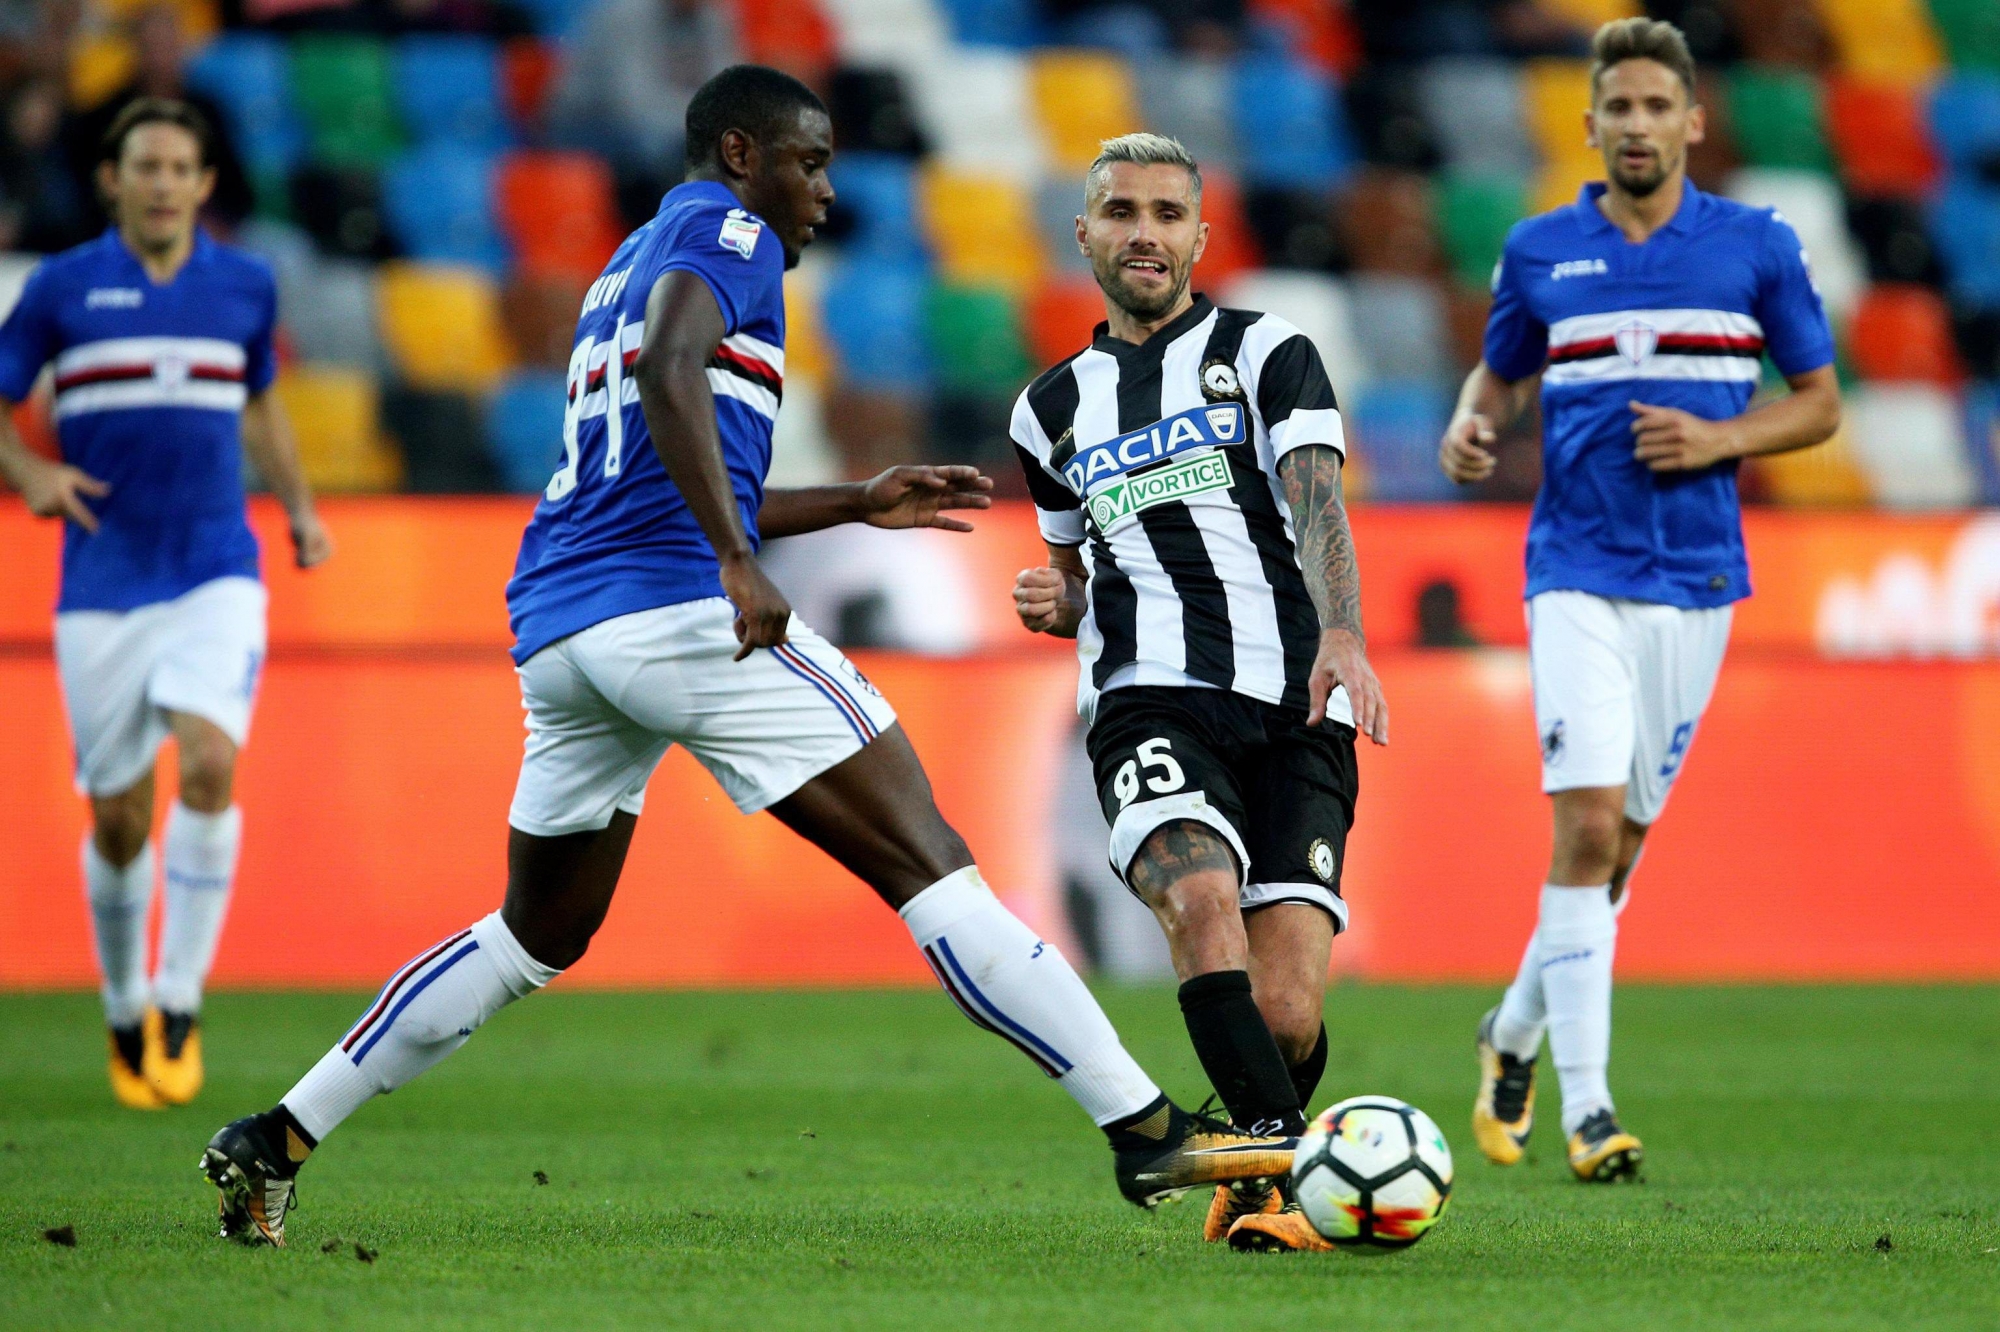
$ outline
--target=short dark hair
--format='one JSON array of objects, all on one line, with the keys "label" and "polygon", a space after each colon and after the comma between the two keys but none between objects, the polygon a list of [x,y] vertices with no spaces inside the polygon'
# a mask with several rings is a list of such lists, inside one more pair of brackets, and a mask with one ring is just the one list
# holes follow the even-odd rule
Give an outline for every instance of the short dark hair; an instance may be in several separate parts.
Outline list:
[{"label": "short dark hair", "polygon": [[722,135],[730,129],[740,130],[759,142],[768,142],[789,126],[789,120],[801,111],[811,110],[826,114],[825,104],[807,85],[779,70],[757,65],[734,65],[714,75],[692,96],[686,115],[686,163],[691,170],[714,162]]},{"label": "short dark hair", "polygon": [[1592,41],[1591,88],[1593,100],[1597,94],[1602,75],[1613,66],[1627,60],[1640,59],[1655,61],[1671,70],[1680,78],[1692,103],[1696,94],[1695,63],[1683,32],[1672,23],[1640,17],[1611,21],[1599,28]]},{"label": "short dark hair", "polygon": [[146,124],[171,124],[184,129],[194,137],[198,145],[200,165],[206,168],[214,165],[213,131],[207,118],[191,104],[175,99],[142,96],[129,103],[114,118],[100,144],[100,161],[116,164],[121,158],[127,139],[134,130]]}]

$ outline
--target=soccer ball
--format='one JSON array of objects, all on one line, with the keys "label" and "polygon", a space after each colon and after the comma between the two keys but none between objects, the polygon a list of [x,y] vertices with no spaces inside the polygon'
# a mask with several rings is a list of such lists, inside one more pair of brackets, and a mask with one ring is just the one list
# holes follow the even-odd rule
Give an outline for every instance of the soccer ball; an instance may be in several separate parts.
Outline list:
[{"label": "soccer ball", "polygon": [[1315,1229],[1332,1244],[1359,1249],[1401,1249],[1413,1245],[1443,1216],[1448,1203],[1453,1173],[1450,1151],[1433,1121],[1422,1110],[1387,1096],[1359,1096],[1339,1102],[1317,1116],[1300,1139],[1291,1175],[1296,1199]]}]

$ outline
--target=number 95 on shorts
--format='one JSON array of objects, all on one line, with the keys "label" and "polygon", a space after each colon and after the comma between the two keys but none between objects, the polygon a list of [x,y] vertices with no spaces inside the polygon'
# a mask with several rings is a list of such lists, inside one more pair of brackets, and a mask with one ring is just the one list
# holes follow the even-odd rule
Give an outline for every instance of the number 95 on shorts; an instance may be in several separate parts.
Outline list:
[{"label": "number 95 on shorts", "polygon": [[1334,723],[1308,728],[1303,714],[1224,690],[1138,686],[1111,690],[1101,696],[1087,742],[1101,805],[1109,827],[1111,868],[1125,881],[1134,858],[1153,831],[1180,820],[1204,824],[1230,845],[1244,874],[1240,901],[1245,911],[1284,902],[1305,902],[1327,911],[1342,930],[1348,921],[1339,886],[1358,785],[1352,727]]}]

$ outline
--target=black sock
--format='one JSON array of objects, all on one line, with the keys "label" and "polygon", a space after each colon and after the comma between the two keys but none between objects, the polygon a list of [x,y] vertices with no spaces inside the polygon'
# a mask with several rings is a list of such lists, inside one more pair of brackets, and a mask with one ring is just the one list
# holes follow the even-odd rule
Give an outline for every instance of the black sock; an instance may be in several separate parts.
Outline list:
[{"label": "black sock", "polygon": [[281,1102],[265,1115],[278,1138],[276,1145],[282,1146],[287,1163],[295,1170],[318,1145],[317,1140],[303,1128],[289,1109]]},{"label": "black sock", "polygon": [[1171,1101],[1163,1093],[1144,1108],[1134,1114],[1101,1126],[1115,1151],[1148,1146],[1156,1146],[1165,1141],[1171,1128],[1172,1110]]},{"label": "black sock", "polygon": [[1293,1134],[1303,1131],[1304,1119],[1288,1069],[1253,998],[1248,972],[1236,970],[1197,975],[1180,986],[1179,998],[1190,1037],[1202,1066],[1237,1127],[1249,1130]]},{"label": "black sock", "polygon": [[1313,1096],[1322,1078],[1328,1059],[1328,1037],[1324,1023],[1322,1023],[1316,1044],[1304,1060],[1289,1069],[1302,1113],[1309,1114]]}]

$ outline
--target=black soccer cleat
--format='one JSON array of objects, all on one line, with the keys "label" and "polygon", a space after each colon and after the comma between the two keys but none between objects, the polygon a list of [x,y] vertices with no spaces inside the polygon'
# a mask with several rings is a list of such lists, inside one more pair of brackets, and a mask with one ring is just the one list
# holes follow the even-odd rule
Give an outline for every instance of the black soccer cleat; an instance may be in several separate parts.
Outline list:
[{"label": "black soccer cleat", "polygon": [[1167,1100],[1154,1114],[1113,1134],[1115,1173],[1120,1191],[1127,1200],[1146,1208],[1200,1186],[1275,1179],[1289,1174],[1298,1139],[1294,1137],[1256,1135],[1209,1116],[1188,1113]]},{"label": "black soccer cleat", "polygon": [[295,1204],[295,1181],[299,1163],[311,1149],[301,1138],[293,1149],[296,1133],[272,1111],[235,1120],[213,1135],[198,1165],[204,1175],[219,1190],[220,1237],[252,1246],[284,1247],[285,1216]]}]

